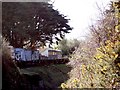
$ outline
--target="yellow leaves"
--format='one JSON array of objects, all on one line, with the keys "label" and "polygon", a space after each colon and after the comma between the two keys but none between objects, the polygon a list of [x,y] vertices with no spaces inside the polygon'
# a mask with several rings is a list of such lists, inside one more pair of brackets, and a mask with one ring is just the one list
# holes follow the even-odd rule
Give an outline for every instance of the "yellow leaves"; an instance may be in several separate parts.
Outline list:
[{"label": "yellow leaves", "polygon": [[102,57],[102,55],[98,54],[96,54],[96,58],[99,59],[103,58]]},{"label": "yellow leaves", "polygon": [[79,82],[79,81],[76,77],[73,81],[74,84],[78,84]]},{"label": "yellow leaves", "polygon": [[101,73],[104,74],[106,73],[108,66],[103,66],[102,70],[101,68]]},{"label": "yellow leaves", "polygon": [[99,61],[101,64],[103,60],[101,59]]},{"label": "yellow leaves", "polygon": [[113,45],[111,44],[106,46],[105,45],[106,52],[110,52],[113,51],[113,47],[112,49]]},{"label": "yellow leaves", "polygon": [[113,7],[116,7],[117,6],[116,2],[113,2]]},{"label": "yellow leaves", "polygon": [[115,15],[117,19],[118,18],[120,17],[120,13],[116,13]]},{"label": "yellow leaves", "polygon": [[120,69],[120,63],[117,64]]},{"label": "yellow leaves", "polygon": [[114,52],[115,51],[111,52],[111,55],[115,56],[117,54]]},{"label": "yellow leaves", "polygon": [[74,80],[73,78],[72,84],[73,88],[78,88],[79,86],[79,79],[75,78]]},{"label": "yellow leaves", "polygon": [[[118,40],[114,42],[113,42],[109,40],[108,39],[105,43],[106,45],[101,44],[101,47],[97,48],[97,51],[94,57],[95,57],[95,60],[98,66],[98,67],[95,68],[95,71],[97,71],[96,75],[99,75],[99,78],[104,78],[104,80],[107,79],[105,80],[110,80],[108,79],[113,77],[112,72],[113,74],[116,68],[115,65],[113,68],[114,62],[113,64],[111,63],[115,61],[118,56],[118,51],[120,47],[120,43],[119,40]],[[117,64],[120,68],[120,63],[118,64]],[[104,81],[102,82],[107,82],[105,81]]]},{"label": "yellow leaves", "polygon": [[111,52],[110,55],[111,59],[114,59],[115,60],[118,56],[119,55],[114,52]]},{"label": "yellow leaves", "polygon": [[[114,42],[113,42],[109,40],[108,39],[105,43],[105,45],[101,43],[101,47],[97,48],[96,53],[93,58],[96,58],[94,59],[89,59],[86,65],[86,63],[80,63],[80,65],[75,68],[73,73],[73,71],[72,71],[73,79],[72,77],[71,81],[67,82],[68,87],[76,88],[83,87],[83,88],[88,87],[103,87],[110,86],[111,83],[110,82],[114,76],[114,78],[116,78],[115,74],[116,74],[115,70],[116,71],[118,67],[117,68],[114,64],[114,59],[115,61],[118,56],[118,48],[120,47],[120,43],[119,40],[117,40]],[[120,67],[120,63],[119,63],[116,65]],[[66,88],[67,86],[63,84],[64,88]],[[75,74],[79,74],[80,75],[75,75]],[[76,79],[76,77],[78,78],[80,79]],[[90,84],[92,83],[93,85]],[[79,71],[78,69],[79,67]],[[101,83],[103,84],[100,84]]]},{"label": "yellow leaves", "polygon": [[101,70],[101,73],[104,74],[105,74],[105,72],[102,68]]},{"label": "yellow leaves", "polygon": [[118,56],[118,55],[117,53],[115,56],[115,60]]},{"label": "yellow leaves", "polygon": [[114,6],[112,7],[119,8],[120,4],[119,6],[120,2],[119,0],[115,1],[114,0],[112,5]]},{"label": "yellow leaves", "polygon": [[84,74],[86,66],[83,64],[81,70],[82,68],[82,74]]},{"label": "yellow leaves", "polygon": [[63,83],[61,84],[61,88],[65,89],[63,88],[68,88],[67,84]]},{"label": "yellow leaves", "polygon": [[118,34],[120,31],[120,25],[116,25],[115,28],[115,30]]},{"label": "yellow leaves", "polygon": [[120,46],[120,41],[118,39],[115,43],[115,46]]},{"label": "yellow leaves", "polygon": [[114,47],[114,43],[109,40],[108,40],[104,43],[108,44],[106,45],[106,49],[109,48],[110,48]]},{"label": "yellow leaves", "polygon": [[102,46],[99,48],[97,48],[97,52],[95,56],[95,58],[100,60],[101,64],[102,62],[103,61],[99,59],[109,60],[113,60],[112,61],[116,59],[118,56],[118,54],[116,52],[117,50],[120,46],[120,42],[118,41],[117,41],[114,43],[109,40],[108,40],[104,43],[106,43],[106,46]]},{"label": "yellow leaves", "polygon": [[98,51],[99,51],[102,49],[100,48],[95,49]]},{"label": "yellow leaves", "polygon": [[105,72],[107,70],[107,66],[104,66],[103,69]]},{"label": "yellow leaves", "polygon": [[82,68],[83,69],[86,67],[83,63]]},{"label": "yellow leaves", "polygon": [[112,41],[108,40],[104,43],[108,44],[111,43],[111,42]]},{"label": "yellow leaves", "polygon": [[[69,82],[71,83],[69,84],[62,83],[61,86],[62,89],[74,88],[78,88],[79,86],[79,79],[75,78]],[[71,85],[70,86],[70,84],[71,84]]]}]

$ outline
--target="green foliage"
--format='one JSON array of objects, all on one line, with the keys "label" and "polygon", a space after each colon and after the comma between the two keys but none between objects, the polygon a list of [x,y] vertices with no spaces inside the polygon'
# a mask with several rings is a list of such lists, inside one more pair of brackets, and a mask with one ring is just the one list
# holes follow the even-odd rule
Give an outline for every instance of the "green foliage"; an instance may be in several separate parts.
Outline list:
[{"label": "green foliage", "polygon": [[21,69],[21,73],[31,75],[31,74],[35,75],[33,74],[38,74],[40,76],[41,80],[42,82],[43,80],[43,87],[45,88],[49,88],[47,89],[52,88],[56,88],[60,87],[61,83],[67,80],[69,77],[67,73],[71,70],[71,67],[69,65],[61,64],[59,65],[53,65],[38,67],[34,67]]},{"label": "green foliage", "polygon": [[[26,45],[29,45],[30,47],[39,46],[42,44],[45,45],[46,42],[49,42],[51,45],[53,42],[53,38],[55,38],[57,42],[65,36],[65,33],[69,33],[69,30],[73,30],[72,29],[68,24],[68,19],[66,19],[64,15],[59,13],[57,10],[54,10],[52,5],[47,3],[39,3],[31,2],[33,3],[27,2],[26,3],[20,2],[15,2],[13,3],[5,2],[3,3],[2,4],[2,22],[3,36],[9,41],[12,46],[17,47],[22,47]],[[60,36],[60,38],[57,37]]]},{"label": "green foliage", "polygon": [[60,46],[59,44],[58,49],[62,50],[62,55],[69,55],[69,48],[67,44],[68,41],[66,39],[62,39],[64,40],[60,41]]},{"label": "green foliage", "polygon": [[80,43],[81,42],[76,39],[70,40],[64,39],[60,41],[57,48],[61,50],[62,50],[62,54],[63,56],[67,55],[68,56],[74,52],[78,47]]}]

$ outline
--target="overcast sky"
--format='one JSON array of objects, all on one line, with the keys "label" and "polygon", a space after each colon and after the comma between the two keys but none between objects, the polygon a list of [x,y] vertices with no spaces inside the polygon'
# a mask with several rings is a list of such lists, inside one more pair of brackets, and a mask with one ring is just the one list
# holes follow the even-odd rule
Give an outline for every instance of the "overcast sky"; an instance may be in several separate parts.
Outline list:
[{"label": "overcast sky", "polygon": [[88,27],[91,23],[92,22],[99,16],[99,11],[97,7],[96,3],[102,8],[103,6],[107,6],[110,2],[110,0],[51,0],[55,3],[53,5],[55,9],[59,9],[57,10],[61,12],[59,13],[61,13],[68,16],[69,19],[72,19],[69,21],[69,25],[74,28],[71,32],[71,33],[66,35],[66,38],[71,39],[75,38],[79,39],[84,37],[84,35],[85,37],[87,32],[88,34]]}]

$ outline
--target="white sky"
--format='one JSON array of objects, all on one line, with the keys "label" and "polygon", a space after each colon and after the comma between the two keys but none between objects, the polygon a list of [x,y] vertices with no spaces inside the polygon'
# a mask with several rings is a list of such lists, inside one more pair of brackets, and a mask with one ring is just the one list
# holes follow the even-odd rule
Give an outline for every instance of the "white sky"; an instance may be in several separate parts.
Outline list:
[{"label": "white sky", "polygon": [[111,0],[51,0],[55,3],[53,5],[55,9],[59,9],[57,10],[61,12],[59,13],[66,15],[64,16],[69,16],[66,18],[72,19],[69,21],[69,25],[74,28],[71,32],[72,33],[67,34],[66,37],[67,39],[71,39],[75,38],[80,39],[84,38],[84,35],[85,37],[87,32],[88,34],[88,27],[92,21],[90,20],[94,20],[97,19],[97,18],[99,11],[97,7],[96,3],[101,7],[105,6],[109,4]]}]

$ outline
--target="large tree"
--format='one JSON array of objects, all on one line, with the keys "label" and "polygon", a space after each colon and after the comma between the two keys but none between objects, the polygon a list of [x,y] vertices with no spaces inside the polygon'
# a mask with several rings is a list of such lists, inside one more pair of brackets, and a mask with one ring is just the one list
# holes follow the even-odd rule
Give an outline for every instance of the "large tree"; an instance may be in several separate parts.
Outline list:
[{"label": "large tree", "polygon": [[64,15],[59,13],[59,11],[53,9],[53,7],[51,4],[45,3],[26,2],[22,3],[18,2],[11,3],[7,2],[4,2],[2,5],[2,22],[3,36],[11,43],[9,44],[15,47],[22,47],[26,45],[26,44],[30,46],[31,47],[35,47],[37,44],[38,46],[42,44],[45,45],[46,42],[48,42],[51,44],[53,43],[53,39],[55,39],[58,44],[57,40],[58,42],[61,38],[62,40],[65,35],[65,33],[69,33],[69,30],[73,30],[72,29],[68,24],[68,19],[66,19]]},{"label": "large tree", "polygon": [[60,41],[57,47],[59,49],[62,51],[62,55],[65,56],[69,56],[70,55],[79,47],[80,41],[76,39],[72,39],[68,40],[66,39],[64,39]]}]

